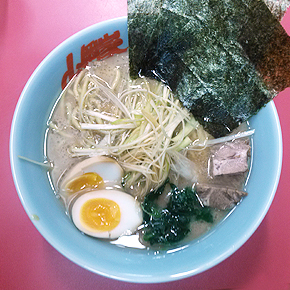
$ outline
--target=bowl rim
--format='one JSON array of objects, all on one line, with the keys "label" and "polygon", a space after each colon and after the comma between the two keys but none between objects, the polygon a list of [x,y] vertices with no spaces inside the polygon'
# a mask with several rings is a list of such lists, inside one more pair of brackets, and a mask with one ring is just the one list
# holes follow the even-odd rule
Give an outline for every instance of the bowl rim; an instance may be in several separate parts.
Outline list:
[{"label": "bowl rim", "polygon": [[[271,111],[273,115],[274,124],[277,130],[278,141],[277,139],[278,158],[276,166],[277,170],[274,176],[275,181],[271,186],[271,191],[267,203],[259,217],[251,226],[243,236],[239,238],[233,246],[225,252],[222,253],[208,264],[200,266],[198,270],[196,269],[185,271],[181,273],[177,273],[175,275],[155,277],[157,276],[146,276],[142,277],[131,275],[119,275],[113,271],[104,272],[99,269],[93,269],[92,267],[85,265],[81,259],[79,260],[68,252],[66,250],[55,238],[48,235],[45,230],[32,221],[34,225],[45,239],[58,251],[73,262],[86,269],[98,274],[106,277],[128,282],[141,283],[154,283],[167,282],[182,279],[202,272],[211,268],[226,259],[244,244],[248,240],[258,227],[266,215],[273,200],[278,185],[281,172],[283,151],[282,144],[282,136],[280,123],[277,111],[273,100],[267,106]],[[72,40],[77,38],[85,32],[95,31],[96,27],[99,28],[120,23],[120,21],[127,23],[127,16],[123,16],[94,24],[74,34],[62,42],[47,55],[41,62],[34,71],[27,82],[20,96],[16,106],[11,126],[9,150],[10,150],[10,164],[14,182],[18,195],[25,210],[28,216],[31,211],[24,199],[24,196],[18,182],[15,164],[14,145],[15,133],[15,129],[17,125],[17,117],[21,109],[21,105],[25,97],[27,91],[29,87],[38,73],[45,64],[58,53],[58,49],[64,46]]]}]

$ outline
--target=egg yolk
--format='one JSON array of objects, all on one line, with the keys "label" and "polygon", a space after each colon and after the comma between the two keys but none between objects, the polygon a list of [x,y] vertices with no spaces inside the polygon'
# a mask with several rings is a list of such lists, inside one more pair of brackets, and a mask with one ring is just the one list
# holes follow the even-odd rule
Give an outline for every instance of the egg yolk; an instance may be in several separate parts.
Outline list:
[{"label": "egg yolk", "polygon": [[113,229],[118,225],[120,221],[121,215],[120,209],[118,204],[112,200],[104,198],[95,198],[87,201],[82,205],[80,213],[80,219],[84,227],[91,229],[89,230],[105,232],[103,231],[109,231]]},{"label": "egg yolk", "polygon": [[92,172],[88,172],[90,173],[84,173],[84,174],[73,179],[68,182],[65,189],[66,189],[67,192],[71,193],[75,193],[82,190],[87,189],[94,189],[98,187],[104,183],[102,177],[97,174],[98,173]]}]

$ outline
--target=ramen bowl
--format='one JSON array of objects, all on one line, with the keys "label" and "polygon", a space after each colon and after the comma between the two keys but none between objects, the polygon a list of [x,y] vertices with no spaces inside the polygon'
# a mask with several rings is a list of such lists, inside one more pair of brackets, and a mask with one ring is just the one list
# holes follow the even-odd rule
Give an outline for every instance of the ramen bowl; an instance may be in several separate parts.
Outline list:
[{"label": "ramen bowl", "polygon": [[100,58],[108,56],[112,51],[107,51],[102,45],[104,39],[108,42],[115,43],[111,47],[114,53],[125,50],[128,45],[127,32],[127,18],[123,17],[100,23],[87,28],[69,38],[52,51],[37,68],[28,81],[21,95],[15,111],[11,129],[10,150],[11,165],[13,176],[19,197],[27,214],[40,233],[56,250],[75,263],[95,273],[118,280],[141,283],[154,283],[177,280],[200,273],[216,265],[231,255],[245,243],[257,228],[265,216],[272,202],[280,176],[282,155],[282,141],[279,120],[274,103],[271,102],[249,121],[250,128],[255,129],[253,140],[251,173],[245,189],[249,194],[229,216],[200,238],[187,243],[173,250],[155,252],[151,249],[143,249],[127,247],[122,247],[84,235],[76,228],[66,214],[60,200],[56,198],[51,186],[49,176],[45,168],[22,159],[18,156],[23,156],[36,161],[43,162],[45,154],[44,144],[46,139],[47,127],[47,120],[54,104],[62,88],[76,71],[78,67],[84,66],[91,58]]}]

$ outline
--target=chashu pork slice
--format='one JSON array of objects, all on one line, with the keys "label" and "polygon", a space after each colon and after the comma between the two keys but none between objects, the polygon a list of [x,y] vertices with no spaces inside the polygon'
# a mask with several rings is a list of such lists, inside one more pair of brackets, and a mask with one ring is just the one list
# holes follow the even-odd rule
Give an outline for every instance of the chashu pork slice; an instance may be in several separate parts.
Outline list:
[{"label": "chashu pork slice", "polygon": [[248,170],[248,161],[251,151],[251,147],[248,142],[246,142],[243,140],[236,140],[233,142],[227,142],[221,145],[216,145],[211,148],[213,153],[211,157],[210,167],[209,171],[212,177],[229,174],[235,174],[245,172]]},{"label": "chashu pork slice", "polygon": [[211,185],[200,184],[196,184],[195,186],[195,190],[199,198],[204,206],[207,206],[221,210],[225,210],[233,208],[234,206],[240,202],[243,197],[247,195],[247,193],[243,191],[238,191],[240,190],[230,188]]}]

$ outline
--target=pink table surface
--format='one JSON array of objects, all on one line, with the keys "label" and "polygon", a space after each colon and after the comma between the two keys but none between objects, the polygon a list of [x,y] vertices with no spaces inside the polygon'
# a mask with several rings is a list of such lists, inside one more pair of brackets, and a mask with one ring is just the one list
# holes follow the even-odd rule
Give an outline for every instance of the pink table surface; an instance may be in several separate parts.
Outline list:
[{"label": "pink table surface", "polygon": [[[198,275],[175,282],[159,284],[132,284],[109,279],[90,272],[71,262],[54,249],[38,232],[26,214],[21,204],[14,186],[10,169],[9,156],[9,141],[10,127],[15,107],[22,90],[30,75],[45,56],[55,47],[72,34],[88,26],[101,21],[121,16],[125,16],[127,12],[126,0],[0,0],[0,136],[1,140],[0,153],[1,178],[0,205],[0,289],[104,289],[177,289],[200,289],[204,290],[217,289],[244,289],[283,290],[290,289],[290,194],[289,189],[290,155],[290,119],[289,114],[290,100],[289,96],[290,90],[281,93],[275,100],[282,127],[284,148],[282,173],[276,195],[268,213],[260,226],[250,239],[236,252],[226,260],[213,268]],[[290,34],[290,11],[281,22]]]}]

